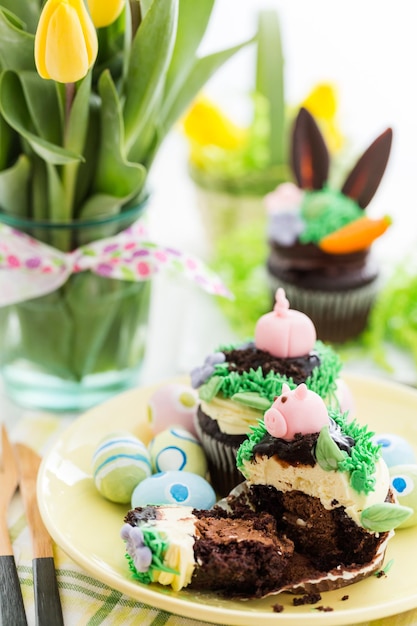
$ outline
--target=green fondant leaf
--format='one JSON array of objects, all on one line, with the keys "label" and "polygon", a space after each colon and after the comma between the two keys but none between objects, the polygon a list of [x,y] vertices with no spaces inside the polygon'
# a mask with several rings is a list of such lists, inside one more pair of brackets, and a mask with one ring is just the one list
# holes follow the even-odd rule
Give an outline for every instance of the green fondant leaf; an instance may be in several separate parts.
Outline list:
[{"label": "green fondant leaf", "polygon": [[316,446],[315,455],[320,467],[326,471],[334,471],[338,469],[339,462],[343,461],[348,454],[340,449],[332,438],[329,431],[329,426],[325,426],[321,429]]},{"label": "green fondant leaf", "polygon": [[263,412],[267,410],[271,406],[271,402],[267,399],[263,397],[257,392],[239,392],[233,395],[231,399],[242,404],[261,411]]},{"label": "green fondant leaf", "polygon": [[373,505],[364,510],[361,515],[361,522],[364,528],[377,532],[385,532],[394,529],[407,519],[413,512],[411,508],[391,503],[386,502]]},{"label": "green fondant leaf", "polygon": [[213,376],[204,384],[198,389],[200,399],[205,400],[203,401],[209,402],[213,399],[221,388],[223,384],[223,378],[218,376]]}]

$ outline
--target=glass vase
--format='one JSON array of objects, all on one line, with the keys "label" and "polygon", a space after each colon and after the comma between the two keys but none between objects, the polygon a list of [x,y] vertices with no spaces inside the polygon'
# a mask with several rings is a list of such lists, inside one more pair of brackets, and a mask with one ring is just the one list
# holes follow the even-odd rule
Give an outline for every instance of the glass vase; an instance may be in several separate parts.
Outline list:
[{"label": "glass vase", "polygon": [[[71,275],[65,283],[54,292],[0,309],[0,370],[7,395],[19,405],[30,408],[69,412],[83,410],[99,403],[116,394],[137,384],[145,352],[148,317],[150,305],[151,281],[137,282],[123,281],[96,275],[89,270]],[[96,220],[65,223],[38,222],[0,214],[0,221],[60,250],[66,252],[93,241],[112,236],[125,229],[143,215],[146,202],[117,215]]]}]

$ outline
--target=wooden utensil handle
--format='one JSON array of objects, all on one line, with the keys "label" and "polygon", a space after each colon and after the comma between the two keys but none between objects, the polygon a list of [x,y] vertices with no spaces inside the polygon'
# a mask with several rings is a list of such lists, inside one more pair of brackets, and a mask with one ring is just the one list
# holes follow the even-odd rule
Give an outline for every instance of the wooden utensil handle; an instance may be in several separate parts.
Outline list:
[{"label": "wooden utensil handle", "polygon": [[19,579],[13,555],[7,555],[5,556],[0,556],[0,593],[1,623],[5,625],[12,624],[15,626],[27,626],[27,622]]},{"label": "wooden utensil handle", "polygon": [[35,601],[35,606],[36,622],[37,626],[63,626],[64,624],[61,604],[54,565],[54,561],[52,557],[35,558],[32,563],[33,567],[33,574]]}]

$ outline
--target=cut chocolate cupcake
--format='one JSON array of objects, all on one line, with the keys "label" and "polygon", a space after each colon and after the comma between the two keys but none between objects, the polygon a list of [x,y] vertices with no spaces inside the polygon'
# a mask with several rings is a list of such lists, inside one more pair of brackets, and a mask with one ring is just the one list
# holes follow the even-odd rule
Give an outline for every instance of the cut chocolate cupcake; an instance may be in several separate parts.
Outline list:
[{"label": "cut chocolate cupcake", "polygon": [[187,507],[157,506],[133,509],[127,514],[121,535],[126,542],[127,557],[136,578],[145,583],[157,582],[164,585],[170,585],[175,590],[187,587],[194,589],[217,591],[229,596],[258,597],[266,595],[281,585],[284,570],[293,552],[293,542],[277,535],[274,517],[266,513],[256,513],[246,510],[243,516],[230,515],[220,508],[213,511],[197,510]]}]

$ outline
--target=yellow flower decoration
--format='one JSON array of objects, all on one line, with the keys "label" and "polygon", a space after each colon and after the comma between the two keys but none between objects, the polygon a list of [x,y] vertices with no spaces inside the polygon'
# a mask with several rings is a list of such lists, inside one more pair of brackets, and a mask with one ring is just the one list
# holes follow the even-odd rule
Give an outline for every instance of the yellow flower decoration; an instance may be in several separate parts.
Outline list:
[{"label": "yellow flower decoration", "polygon": [[98,50],[97,34],[83,0],[47,0],[40,17],[35,37],[35,59],[37,70],[41,77],[63,83],[76,82],[85,76],[96,58]]},{"label": "yellow flower decoration", "polygon": [[122,11],[125,4],[125,0],[87,0],[87,2],[92,20],[96,28],[106,27],[115,21]]},{"label": "yellow flower decoration", "polygon": [[338,99],[335,87],[330,83],[319,83],[314,87],[301,104],[301,106],[305,108],[312,114],[319,124],[326,139],[330,152],[338,152],[343,146],[345,139],[338,126],[337,119]]},{"label": "yellow flower decoration", "polygon": [[199,146],[216,146],[228,150],[238,149],[243,143],[247,136],[246,130],[235,124],[210,100],[206,97],[202,96],[197,98],[186,114],[183,120],[183,125],[184,131],[189,140]]}]

